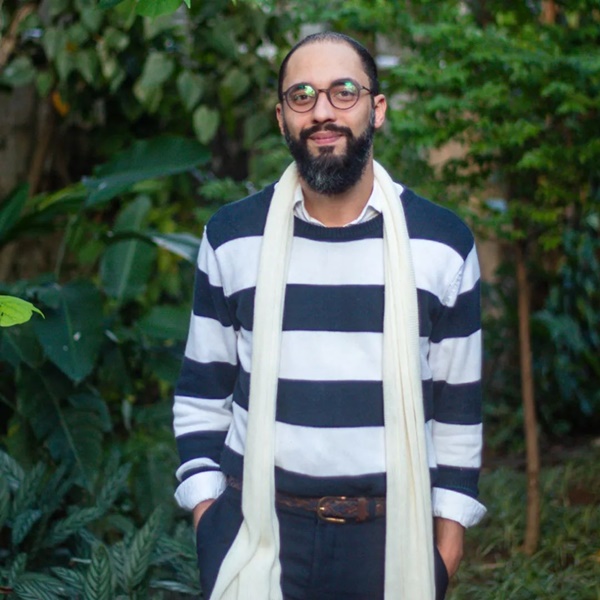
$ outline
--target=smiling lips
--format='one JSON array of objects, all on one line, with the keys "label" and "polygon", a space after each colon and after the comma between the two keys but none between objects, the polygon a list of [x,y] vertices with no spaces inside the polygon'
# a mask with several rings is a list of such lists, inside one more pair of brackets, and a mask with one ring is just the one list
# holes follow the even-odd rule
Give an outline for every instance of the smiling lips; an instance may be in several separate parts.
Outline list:
[{"label": "smiling lips", "polygon": [[332,131],[320,131],[311,135],[309,139],[313,141],[316,145],[320,146],[325,145],[329,145],[334,143],[339,139],[344,137],[344,134]]}]

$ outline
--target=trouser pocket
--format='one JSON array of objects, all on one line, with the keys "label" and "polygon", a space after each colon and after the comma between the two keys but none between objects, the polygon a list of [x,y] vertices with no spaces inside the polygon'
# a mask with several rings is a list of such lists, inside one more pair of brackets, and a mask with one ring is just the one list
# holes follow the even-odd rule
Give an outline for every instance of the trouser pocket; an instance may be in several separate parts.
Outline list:
[{"label": "trouser pocket", "polygon": [[238,532],[242,522],[241,504],[239,492],[228,487],[205,512],[199,522],[196,533],[197,558],[200,577],[200,583],[205,600],[209,598],[215,583],[221,565]]}]

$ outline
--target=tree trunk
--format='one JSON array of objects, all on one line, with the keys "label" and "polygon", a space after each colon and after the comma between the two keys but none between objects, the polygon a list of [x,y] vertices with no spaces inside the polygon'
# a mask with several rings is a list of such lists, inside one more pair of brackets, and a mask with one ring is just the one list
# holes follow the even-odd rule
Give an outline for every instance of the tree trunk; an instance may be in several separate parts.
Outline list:
[{"label": "tree trunk", "polygon": [[558,12],[558,7],[555,0],[544,0],[542,2],[541,21],[546,24],[552,24],[556,23],[556,19]]},{"label": "tree trunk", "polygon": [[523,551],[528,555],[532,555],[537,549],[540,533],[540,511],[541,507],[539,483],[540,464],[539,447],[532,364],[530,324],[530,296],[524,243],[516,242],[516,265],[518,304],[520,360],[521,372],[521,384],[524,418],[524,429],[526,444],[527,466],[527,519]]}]

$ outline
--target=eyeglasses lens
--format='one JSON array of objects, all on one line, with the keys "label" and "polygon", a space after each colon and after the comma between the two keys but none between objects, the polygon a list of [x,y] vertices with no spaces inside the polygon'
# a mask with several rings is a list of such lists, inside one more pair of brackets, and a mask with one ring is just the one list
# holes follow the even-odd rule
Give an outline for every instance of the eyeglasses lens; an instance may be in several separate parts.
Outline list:
[{"label": "eyeglasses lens", "polygon": [[351,107],[357,102],[359,94],[359,90],[355,83],[351,81],[346,81],[332,86],[329,91],[329,95],[333,106],[342,109]]},{"label": "eyeglasses lens", "polygon": [[309,110],[316,103],[317,93],[313,87],[307,84],[301,84],[289,90],[287,94],[287,98],[291,108],[302,111],[305,110]]},{"label": "eyeglasses lens", "polygon": [[360,93],[360,89],[357,84],[352,81],[348,80],[334,83],[328,90],[317,90],[309,84],[300,84],[288,90],[286,96],[288,103],[292,109],[302,113],[312,109],[317,101],[319,91],[328,92],[328,96],[331,103],[334,107],[341,109],[347,109],[352,107],[358,100]]}]

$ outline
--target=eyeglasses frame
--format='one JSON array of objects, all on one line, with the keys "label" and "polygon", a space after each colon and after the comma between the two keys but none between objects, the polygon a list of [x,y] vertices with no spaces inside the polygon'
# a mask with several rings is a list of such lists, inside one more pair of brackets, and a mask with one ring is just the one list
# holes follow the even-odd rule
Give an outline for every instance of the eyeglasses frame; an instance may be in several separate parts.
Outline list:
[{"label": "eyeglasses frame", "polygon": [[[316,88],[307,82],[302,82],[294,84],[281,94],[282,96],[288,106],[292,111],[300,114],[304,114],[314,109],[318,102],[319,96],[322,91],[326,96],[331,106],[337,110],[349,110],[357,105],[363,90],[367,91],[370,95],[374,94],[372,90],[363,85],[351,78],[342,78],[335,81],[327,88]],[[356,85],[358,92],[355,103],[349,106],[342,108],[335,106],[332,101],[330,93],[333,86],[342,82],[350,82]],[[294,88],[301,85],[309,85],[316,93],[314,104],[309,108],[305,110],[299,110],[291,106],[288,96],[289,92]]]}]

